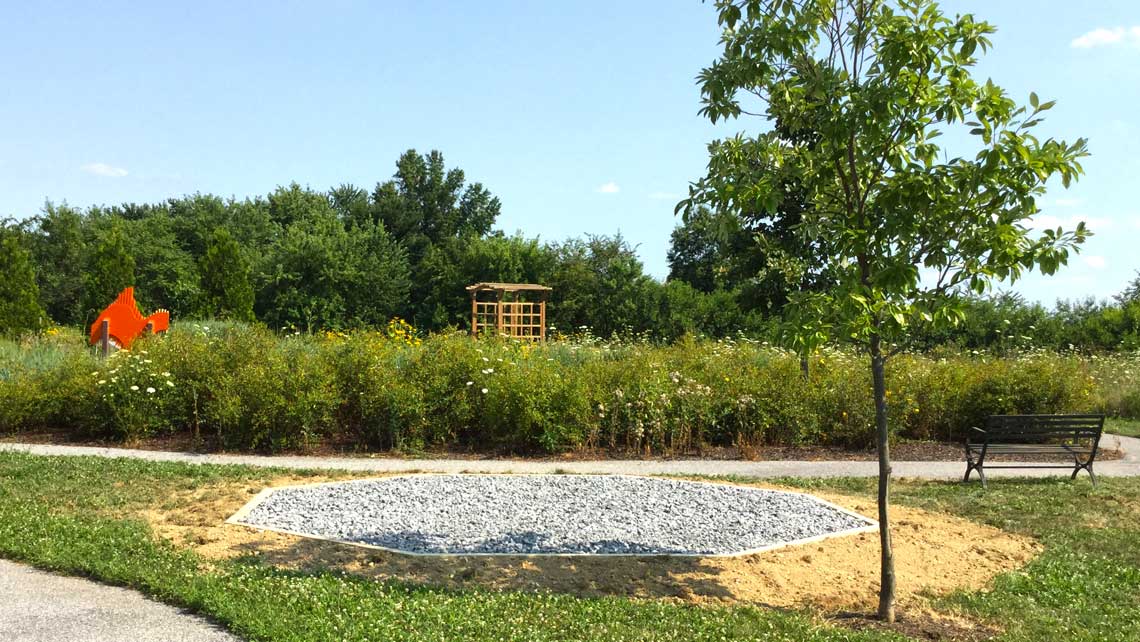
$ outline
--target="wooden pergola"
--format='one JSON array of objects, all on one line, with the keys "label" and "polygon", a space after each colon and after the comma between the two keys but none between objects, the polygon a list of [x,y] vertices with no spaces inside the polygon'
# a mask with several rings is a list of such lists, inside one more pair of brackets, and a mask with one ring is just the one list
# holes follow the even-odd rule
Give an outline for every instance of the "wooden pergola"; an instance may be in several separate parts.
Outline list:
[{"label": "wooden pergola", "polygon": [[471,297],[472,313],[471,334],[475,336],[488,333],[513,338],[544,341],[546,336],[546,303],[552,288],[538,284],[500,283],[477,283],[466,288]]}]

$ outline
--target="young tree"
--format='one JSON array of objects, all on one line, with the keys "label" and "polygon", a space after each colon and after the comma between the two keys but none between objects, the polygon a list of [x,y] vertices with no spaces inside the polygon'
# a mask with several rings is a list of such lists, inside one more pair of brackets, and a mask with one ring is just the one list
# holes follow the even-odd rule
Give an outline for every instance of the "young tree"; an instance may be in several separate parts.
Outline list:
[{"label": "young tree", "polygon": [[[1088,234],[1082,223],[1074,231],[1048,230],[1035,239],[1025,222],[1039,211],[1036,202],[1050,177],[1059,176],[1065,187],[1083,172],[1078,160],[1087,154],[1084,139],[1073,143],[1038,138],[1030,132],[1053,104],[1029,95],[1029,108],[1020,107],[991,81],[977,82],[971,74],[976,52],[987,50],[993,27],[968,15],[949,18],[931,0],[718,0],[719,22],[724,26],[722,56],[699,74],[704,114],[713,121],[756,114],[782,126],[753,136],[740,135],[713,144],[708,174],[692,186],[682,208],[710,200],[762,205],[773,217],[779,216],[785,185],[797,185],[809,203],[795,229],[807,240],[827,240],[818,246],[834,280],[825,290],[793,293],[788,307],[796,313],[798,333],[810,341],[833,335],[864,345],[869,354],[876,420],[875,435],[879,461],[878,507],[881,550],[880,618],[893,621],[895,578],[889,526],[889,482],[888,395],[884,375],[888,340],[904,336],[913,323],[954,324],[964,316],[958,295],[963,289],[982,293],[993,281],[1015,280],[1033,268],[1052,274]],[[757,168],[745,185],[733,181],[742,158]],[[946,129],[959,135],[944,149],[935,139]],[[811,130],[813,136],[794,136],[800,130]]]},{"label": "young tree", "polygon": [[15,336],[21,333],[39,328],[45,317],[45,313],[39,302],[39,293],[30,252],[24,246],[22,234],[4,223],[0,230],[0,336]]},{"label": "young tree", "polygon": [[252,321],[254,317],[253,311],[254,293],[251,281],[251,272],[249,263],[242,253],[239,245],[225,228],[216,228],[210,242],[199,262],[202,294],[204,301],[202,306],[204,314],[213,315],[245,321]]}]

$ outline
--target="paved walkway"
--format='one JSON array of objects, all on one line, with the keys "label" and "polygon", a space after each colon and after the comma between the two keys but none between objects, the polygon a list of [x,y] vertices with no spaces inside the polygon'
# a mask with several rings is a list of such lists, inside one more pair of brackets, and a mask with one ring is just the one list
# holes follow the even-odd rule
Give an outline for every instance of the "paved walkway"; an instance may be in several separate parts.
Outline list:
[{"label": "paved walkway", "polygon": [[[419,472],[551,473],[555,472],[586,473],[735,475],[767,478],[791,476],[800,477],[876,477],[878,463],[871,461],[612,460],[563,461],[511,459],[413,459],[354,457],[268,456],[188,453],[93,447],[12,443],[0,443],[0,451],[16,451],[42,455],[122,457],[154,461],[169,461],[205,464],[232,464],[299,469],[323,469],[374,472],[378,473]],[[1094,468],[1098,476],[1140,476],[1140,439],[1105,434],[1101,441],[1101,449],[1122,448],[1125,453],[1124,459],[1097,462]],[[964,462],[893,461],[893,470],[896,477],[935,479],[960,479],[965,469]],[[987,477],[1010,476],[1057,476],[1065,473],[1057,469],[986,470]]]},{"label": "paved walkway", "polygon": [[0,640],[7,642],[239,642],[235,638],[214,624],[176,608],[153,601],[132,590],[100,584],[89,580],[55,575],[0,559]]}]

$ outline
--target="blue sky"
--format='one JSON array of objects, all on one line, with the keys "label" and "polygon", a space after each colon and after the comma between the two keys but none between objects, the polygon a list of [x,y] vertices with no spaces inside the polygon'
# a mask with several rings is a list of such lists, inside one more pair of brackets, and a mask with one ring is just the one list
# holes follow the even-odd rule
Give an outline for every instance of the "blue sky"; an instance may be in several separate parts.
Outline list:
[{"label": "blue sky", "polygon": [[[714,9],[695,0],[486,2],[161,3],[9,3],[0,33],[0,63],[6,96],[0,103],[0,216],[29,216],[47,199],[82,205],[153,201],[197,191],[245,197],[294,181],[322,190],[346,181],[370,188],[391,175],[397,155],[409,148],[438,150],[504,201],[499,227],[552,241],[587,233],[621,233],[636,246],[650,273],[663,278],[674,203],[706,165],[705,146],[712,138],[763,126],[754,119],[713,127],[697,116],[698,94],[693,78],[718,52]],[[1041,224],[1070,226],[1083,218],[1096,234],[1066,270],[1054,278],[1029,277],[1014,289],[1049,304],[1058,297],[1107,296],[1120,290],[1139,267],[1140,205],[1135,196],[1140,160],[1132,151],[1140,132],[1140,2],[1004,1],[959,0],[943,4],[949,13],[972,12],[1000,29],[979,69],[1022,100],[1031,90],[1058,103],[1041,132],[1063,138],[1088,137],[1093,156],[1084,163],[1088,175],[1069,191],[1056,188],[1044,200]]]}]

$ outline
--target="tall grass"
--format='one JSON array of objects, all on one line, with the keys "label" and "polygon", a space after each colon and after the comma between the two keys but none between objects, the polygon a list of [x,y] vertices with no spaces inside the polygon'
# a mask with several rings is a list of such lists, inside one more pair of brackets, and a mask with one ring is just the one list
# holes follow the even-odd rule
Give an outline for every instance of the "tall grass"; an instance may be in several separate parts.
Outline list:
[{"label": "tall grass", "polygon": [[[134,351],[99,360],[77,332],[0,344],[0,431],[63,430],[86,436],[133,440],[166,433],[191,433],[219,447],[273,451],[306,448],[329,440],[367,450],[454,448],[492,452],[555,453],[600,449],[618,452],[668,453],[716,445],[818,444],[861,447],[869,445],[873,415],[867,357],[844,350],[825,350],[810,359],[811,377],[803,379],[797,356],[759,341],[686,339],[667,346],[641,341],[607,342],[588,337],[537,345],[442,334],[422,338],[398,322],[379,332],[277,335],[262,328],[230,323],[176,323],[167,335],[140,341]],[[956,353],[898,354],[888,362],[888,389],[892,430],[905,438],[955,440],[990,413],[1090,411],[1140,417],[1140,357],[1132,353],[1093,357],[1040,352],[1008,356]]]}]

